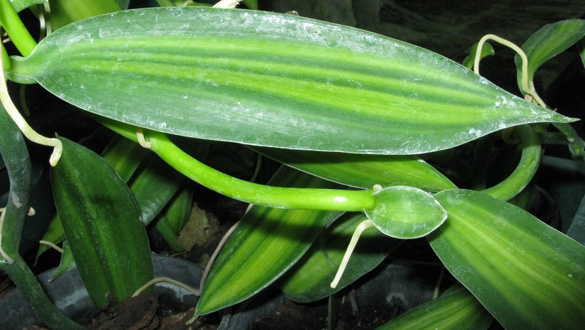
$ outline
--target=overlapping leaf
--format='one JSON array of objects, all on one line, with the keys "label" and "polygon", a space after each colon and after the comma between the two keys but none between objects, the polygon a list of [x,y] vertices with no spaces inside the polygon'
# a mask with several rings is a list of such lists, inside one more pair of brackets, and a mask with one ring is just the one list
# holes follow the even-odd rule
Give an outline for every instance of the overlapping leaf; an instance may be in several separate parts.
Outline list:
[{"label": "overlapping leaf", "polygon": [[130,124],[164,132],[198,138],[294,149],[380,154],[415,154],[450,148],[504,128],[527,123],[557,121],[567,123],[570,119],[515,97],[461,66],[439,55],[412,45],[365,31],[295,16],[262,12],[208,8],[152,8],[113,13],[70,24],[47,37],[28,58],[14,58],[10,78],[23,83],[38,82],[54,94],[87,111]]},{"label": "overlapping leaf", "polygon": [[446,267],[487,309],[506,329],[580,329],[585,321],[585,247],[545,224],[522,209],[479,192],[460,190],[451,190],[438,193],[435,197],[450,215],[444,225],[428,236],[431,245]]},{"label": "overlapping leaf", "polygon": [[411,186],[430,191],[436,191],[457,188],[452,182],[432,166],[418,157],[412,156],[361,155],[290,150],[270,148],[253,148],[258,152],[294,168],[331,181],[350,186],[364,188],[370,188],[377,184],[382,186],[397,185]]},{"label": "overlapping leaf", "polygon": [[[278,279],[287,270],[307,251],[322,229],[341,214],[340,212],[312,210],[288,210],[254,206],[249,211],[242,219],[222,250],[212,268],[197,306],[196,315],[203,315],[232,305],[247,299]],[[302,187],[332,187],[333,184],[286,167],[283,167],[272,180],[271,184],[278,185]]]},{"label": "overlapping leaf", "polygon": [[140,220],[140,212],[129,188],[110,166],[100,157],[91,151],[71,141],[61,138],[64,148],[63,154],[57,165],[52,169],[51,176],[56,207],[60,217],[78,269],[92,299],[98,308],[104,308],[108,303],[107,292],[115,299],[122,300],[128,298],[141,286],[153,277],[153,270],[150,255],[150,249],[144,225]]}]

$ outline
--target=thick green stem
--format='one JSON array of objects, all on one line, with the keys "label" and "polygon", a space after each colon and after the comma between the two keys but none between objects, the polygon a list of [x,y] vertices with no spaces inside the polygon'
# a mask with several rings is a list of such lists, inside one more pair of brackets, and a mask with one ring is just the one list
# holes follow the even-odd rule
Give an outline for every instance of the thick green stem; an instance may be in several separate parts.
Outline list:
[{"label": "thick green stem", "polygon": [[531,126],[525,125],[515,128],[514,136],[521,140],[522,154],[519,164],[516,168],[505,180],[494,186],[483,191],[485,193],[502,200],[510,200],[524,189],[534,176],[539,166],[542,152],[540,143],[537,135]]},{"label": "thick green stem", "polygon": [[10,191],[6,207],[2,214],[2,221],[0,233],[1,240],[0,249],[4,258],[0,258],[0,268],[5,271],[21,291],[35,314],[52,329],[81,329],[81,327],[70,320],[62,313],[55,306],[46,295],[33,273],[18,253],[21,234],[26,215],[29,209],[29,200],[31,189],[31,167],[30,160],[24,139],[16,126],[0,105],[0,149],[10,180]]},{"label": "thick green stem", "polygon": [[20,256],[16,256],[14,264],[3,264],[2,268],[21,291],[25,299],[35,314],[51,329],[83,329],[83,327],[66,317],[53,303],[47,296],[37,279],[25,262]]},{"label": "thick green stem", "polygon": [[[163,133],[147,131],[145,135],[150,148],[161,157],[164,161],[189,178],[213,190],[229,197],[254,204],[277,208],[300,209],[312,209],[342,211],[358,211],[374,209],[376,205],[375,199],[371,195],[374,190],[348,190],[301,188],[291,188],[267,186],[238,179],[217,171],[194,159],[179,148]],[[138,143],[137,131],[134,127],[114,120],[102,117],[94,117],[99,122],[123,136]]]},{"label": "thick green stem", "polygon": [[232,198],[259,205],[278,208],[299,209],[311,209],[345,211],[361,211],[365,209],[373,209],[376,203],[371,190],[360,190],[356,191],[348,190],[305,188],[290,188],[269,186],[253,183],[235,178],[213,169],[189,156],[174,144],[166,135],[156,132],[149,132],[149,139],[151,149],[170,165],[191,179],[217,192]]},{"label": "thick green stem", "polygon": [[15,9],[9,0],[0,0],[0,22],[2,26],[6,31],[14,44],[23,56],[25,57],[29,56],[36,46],[36,42],[24,25]]}]

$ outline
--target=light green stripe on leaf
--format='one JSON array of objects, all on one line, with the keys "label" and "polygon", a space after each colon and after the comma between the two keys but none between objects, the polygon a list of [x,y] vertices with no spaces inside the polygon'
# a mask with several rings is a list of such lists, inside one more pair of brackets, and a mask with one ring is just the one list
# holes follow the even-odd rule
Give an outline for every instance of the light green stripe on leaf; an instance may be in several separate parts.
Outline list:
[{"label": "light green stripe on leaf", "polygon": [[[257,293],[275,281],[301,258],[324,228],[341,214],[340,212],[311,210],[288,210],[254,206],[244,216],[222,250],[212,268],[204,287],[196,309],[196,315],[203,315],[232,305],[242,301]],[[310,176],[287,167],[282,167],[270,183],[275,185],[303,187],[334,187],[333,183]]]},{"label": "light green stripe on leaf", "polygon": [[472,329],[487,329],[492,322],[493,318],[489,314],[471,293],[461,286],[456,286],[451,288],[440,297],[408,311],[377,329],[384,330],[398,329],[402,330],[429,329],[459,329],[463,330]]},{"label": "light green stripe on leaf", "polygon": [[278,148],[372,154],[415,154],[450,148],[504,128],[527,123],[571,120],[553,112],[529,103],[504,91],[460,65],[434,53],[400,41],[356,29],[295,16],[243,10],[223,10],[215,8],[153,8],[120,12],[89,19],[66,26],[42,41],[32,55],[26,59],[14,57],[10,78],[25,83],[38,82],[54,94],[85,110],[126,123],[176,135]]},{"label": "light green stripe on leaf", "polygon": [[490,312],[504,327],[512,329],[528,328],[533,329],[549,329],[554,328],[579,329],[585,321],[585,247],[545,224],[522,209],[479,192],[460,190],[451,190],[438,193],[435,197],[449,214],[447,221],[439,228],[428,236],[432,247],[447,268]]}]

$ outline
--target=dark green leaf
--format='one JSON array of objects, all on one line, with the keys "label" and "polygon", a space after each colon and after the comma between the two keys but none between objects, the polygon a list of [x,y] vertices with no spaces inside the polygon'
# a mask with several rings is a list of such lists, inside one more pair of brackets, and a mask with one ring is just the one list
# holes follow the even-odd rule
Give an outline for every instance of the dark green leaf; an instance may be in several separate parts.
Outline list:
[{"label": "dark green leaf", "polygon": [[[29,202],[32,186],[32,167],[31,162],[24,138],[16,125],[12,120],[0,102],[0,154],[6,167],[10,184],[7,201],[6,202],[5,209],[1,211],[4,220],[0,224],[0,241],[1,247],[6,254],[13,257],[19,255],[19,245],[25,217],[29,209]],[[5,262],[4,257],[0,255],[0,263]]]},{"label": "dark green leaf", "polygon": [[120,136],[116,136],[108,145],[103,152],[102,156],[106,162],[108,162],[124,181],[128,182],[145,157],[150,153],[149,150],[145,149],[135,142],[124,138]]},{"label": "dark green leaf", "polygon": [[142,220],[145,224],[149,224],[154,218],[165,206],[177,191],[184,180],[184,176],[168,165],[157,156],[151,153],[148,158],[144,161],[129,184],[137,202],[142,214]]},{"label": "dark green leaf", "polygon": [[178,243],[178,238],[179,234],[188,220],[191,211],[193,200],[193,192],[192,185],[185,185],[170,202],[159,216],[159,218],[156,222],[156,228],[167,243],[175,252],[180,252],[184,250]]},{"label": "dark green leaf", "polygon": [[487,309],[506,329],[580,329],[585,321],[585,247],[545,224],[522,209],[479,192],[460,190],[451,190],[438,193],[435,197],[450,215],[444,225],[427,237],[432,247],[447,268]]},{"label": "dark green leaf", "polygon": [[140,212],[130,190],[124,182],[104,160],[93,152],[69,140],[60,138],[64,148],[62,157],[51,173],[55,203],[79,271],[91,297],[98,308],[104,308],[108,302],[105,294],[110,293],[113,298],[120,300],[128,298],[142,285],[154,277],[148,241],[145,228],[140,218]]},{"label": "dark green leaf", "polygon": [[59,265],[51,277],[49,281],[51,282],[55,280],[66,272],[77,267],[76,266],[69,244],[67,240],[63,241],[63,250],[61,256],[60,263]]},{"label": "dark green leaf", "polygon": [[71,24],[45,38],[28,58],[13,57],[10,78],[23,83],[38,82],[57,96],[87,111],[123,122],[167,133],[197,138],[294,149],[373,154],[417,154],[450,148],[504,128],[527,123],[556,121],[568,123],[570,119],[511,95],[466,68],[439,55],[400,41],[357,29],[295,16],[242,10],[225,10],[214,8],[149,8],[104,15]]}]

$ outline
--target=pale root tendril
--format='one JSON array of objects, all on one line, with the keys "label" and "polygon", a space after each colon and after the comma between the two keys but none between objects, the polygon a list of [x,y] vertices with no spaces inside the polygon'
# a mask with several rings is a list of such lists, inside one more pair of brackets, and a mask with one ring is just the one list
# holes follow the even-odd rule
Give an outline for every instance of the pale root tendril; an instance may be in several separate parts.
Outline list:
[{"label": "pale root tendril", "polygon": [[4,70],[3,55],[3,51],[0,51],[0,99],[6,111],[27,139],[35,143],[47,146],[54,147],[53,152],[50,157],[49,161],[52,166],[56,166],[62,154],[63,150],[61,141],[55,138],[48,138],[39,134],[31,128],[13,103],[8,92]]},{"label": "pale root tendril", "polygon": [[173,279],[166,277],[159,277],[153,279],[149,281],[138,289],[132,296],[132,297],[136,297],[149,287],[157,283],[162,282],[167,282],[180,287],[192,293],[196,296],[200,296],[200,291],[193,288],[183,283]]},{"label": "pale root tendril", "polygon": [[546,105],[542,99],[538,95],[534,87],[533,83],[529,81],[528,72],[528,59],[524,51],[519,47],[513,43],[505,39],[492,34],[488,34],[482,37],[478,43],[474,64],[474,72],[479,75],[479,66],[483,44],[488,40],[492,40],[510,48],[516,52],[520,57],[522,61],[522,77],[521,81],[522,91],[526,94],[525,98],[529,101],[533,100],[542,107],[546,107]]},{"label": "pale root tendril", "polygon": [[374,226],[372,220],[365,220],[358,225],[355,230],[353,234],[347,249],[342,260],[336,275],[335,276],[333,281],[331,282],[330,287],[334,289],[337,287],[352,254],[362,233],[367,229]]},{"label": "pale root tendril", "polygon": [[219,8],[224,8],[229,9],[234,8],[239,4],[240,0],[221,0],[212,7]]}]

